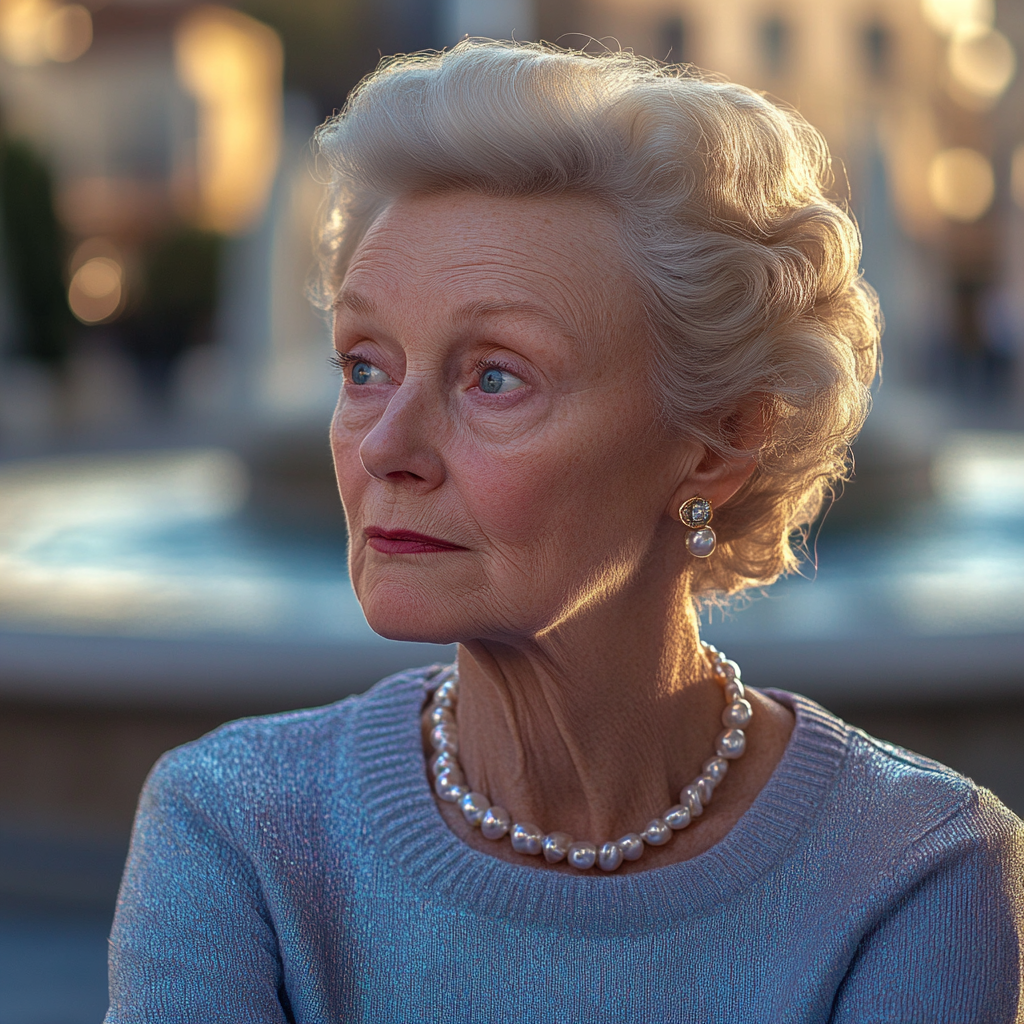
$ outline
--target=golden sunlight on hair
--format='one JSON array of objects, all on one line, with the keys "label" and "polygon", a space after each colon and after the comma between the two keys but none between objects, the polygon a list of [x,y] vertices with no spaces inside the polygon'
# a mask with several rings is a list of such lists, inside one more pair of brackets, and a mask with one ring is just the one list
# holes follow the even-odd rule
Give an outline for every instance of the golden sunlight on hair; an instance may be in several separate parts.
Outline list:
[{"label": "golden sunlight on hair", "polygon": [[845,208],[831,198],[831,171],[825,139],[798,114],[742,86],[659,65],[626,52],[593,55],[552,46],[467,39],[446,52],[415,54],[388,59],[354,91],[344,111],[319,129],[320,152],[333,175],[319,241],[323,273],[319,300],[329,306],[355,245],[381,210],[398,197],[412,193],[470,190],[510,197],[567,194],[596,196],[617,210],[622,255],[644,295],[651,330],[650,349],[664,421],[713,452],[732,453],[749,444],[728,429],[734,412],[758,395],[768,423],[766,435],[752,444],[758,467],[736,498],[717,514],[719,545],[715,559],[691,568],[692,592],[702,598],[762,585],[798,566],[800,536],[817,514],[830,487],[848,473],[849,448],[867,413],[877,366],[880,320],[874,291],[860,278],[860,234]]}]

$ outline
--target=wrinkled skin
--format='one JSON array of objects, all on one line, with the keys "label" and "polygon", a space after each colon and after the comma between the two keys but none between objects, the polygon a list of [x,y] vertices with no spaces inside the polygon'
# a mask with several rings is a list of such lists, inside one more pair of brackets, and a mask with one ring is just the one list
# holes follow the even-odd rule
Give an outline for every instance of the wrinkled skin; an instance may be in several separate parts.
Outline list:
[{"label": "wrinkled skin", "polygon": [[[658,422],[643,314],[636,285],[618,256],[615,216],[593,201],[567,198],[501,199],[457,193],[399,199],[372,226],[353,257],[335,304],[335,346],[344,356],[342,389],[331,432],[335,464],[349,526],[351,578],[369,623],[380,634],[398,639],[460,643],[462,763],[472,784],[521,820],[599,840],[643,827],[699,769],[720,729],[721,691],[706,677],[687,585],[686,531],[675,516],[681,501],[700,493],[719,506],[733,495],[753,469],[749,460],[725,461],[669,433]],[[788,710],[757,696],[748,752],[716,796],[716,826],[690,829],[631,869],[692,855],[738,818],[777,763],[791,726]],[[477,840],[448,804],[441,807],[454,829],[495,855],[517,858],[506,845]],[[436,539],[437,545],[381,539],[381,532],[410,531]]]}]

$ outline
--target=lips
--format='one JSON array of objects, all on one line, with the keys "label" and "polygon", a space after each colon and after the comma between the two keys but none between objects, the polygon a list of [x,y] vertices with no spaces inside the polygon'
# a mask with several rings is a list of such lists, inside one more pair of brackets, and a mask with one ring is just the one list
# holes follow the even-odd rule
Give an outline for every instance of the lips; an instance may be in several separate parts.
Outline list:
[{"label": "lips", "polygon": [[408,530],[387,530],[372,526],[364,530],[368,545],[374,550],[386,554],[420,554],[467,550],[461,546],[453,544],[438,538]]}]

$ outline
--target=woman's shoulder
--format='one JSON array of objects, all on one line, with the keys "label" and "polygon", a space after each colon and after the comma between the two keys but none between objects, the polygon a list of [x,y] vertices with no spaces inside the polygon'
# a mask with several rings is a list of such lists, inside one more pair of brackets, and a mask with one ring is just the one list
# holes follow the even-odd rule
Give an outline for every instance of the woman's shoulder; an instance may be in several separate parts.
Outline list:
[{"label": "woman's shoulder", "polygon": [[168,751],[157,761],[146,784],[146,793],[174,791],[200,801],[205,795],[221,802],[236,791],[244,791],[247,802],[264,795],[298,786],[309,795],[321,784],[333,785],[339,771],[347,769],[347,749],[354,733],[374,727],[374,719],[390,717],[403,703],[415,702],[441,666],[434,665],[402,671],[379,681],[367,691],[324,706],[234,720],[193,741]]},{"label": "woman's shoulder", "polygon": [[879,801],[880,826],[902,839],[906,859],[910,864],[935,866],[946,861],[979,855],[1019,862],[1024,845],[1024,822],[993,793],[970,778],[935,760],[913,752],[857,729],[852,729],[852,753],[848,784],[863,794],[865,786],[873,785],[885,799]]},{"label": "woman's shoulder", "polygon": [[881,838],[890,860],[918,870],[952,859],[986,853],[999,857],[1024,849],[1024,823],[991,792],[949,766],[879,738],[845,722],[808,699],[795,695],[791,695],[799,724],[812,731],[826,724],[843,735],[842,752],[832,788],[825,803],[825,820],[836,835],[845,834],[851,852],[864,840],[877,848]]}]

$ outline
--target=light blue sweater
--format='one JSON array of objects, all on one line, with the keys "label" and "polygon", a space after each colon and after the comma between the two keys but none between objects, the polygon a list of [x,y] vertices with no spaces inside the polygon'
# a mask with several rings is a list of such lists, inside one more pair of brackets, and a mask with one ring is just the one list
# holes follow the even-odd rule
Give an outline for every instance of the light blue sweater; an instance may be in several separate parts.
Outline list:
[{"label": "light blue sweater", "polygon": [[767,691],[794,709],[798,721],[783,759],[750,809],[722,842],[691,861],[628,876],[572,875],[513,865],[466,847],[443,823],[427,786],[419,722],[426,669],[390,677],[365,694],[325,708],[235,722],[162,758],[144,789],[112,936],[110,1024],[322,1022],[692,1022],[696,1024],[874,1024],[1001,1024],[1019,1019],[1024,908],[1024,825],[985,790],[938,764],[872,739],[800,696]]}]

